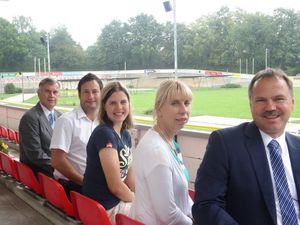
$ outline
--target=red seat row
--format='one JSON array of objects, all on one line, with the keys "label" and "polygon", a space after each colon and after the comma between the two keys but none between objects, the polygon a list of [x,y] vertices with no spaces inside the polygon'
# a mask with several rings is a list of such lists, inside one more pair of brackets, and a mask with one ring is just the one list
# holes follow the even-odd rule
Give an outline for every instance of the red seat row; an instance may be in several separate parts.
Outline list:
[{"label": "red seat row", "polygon": [[19,144],[19,134],[18,132],[13,130],[13,129],[8,128],[2,125],[0,127],[0,137],[5,138],[3,139],[8,139],[10,141],[14,142],[15,144]]},{"label": "red seat row", "polygon": [[[103,206],[95,200],[73,191],[70,193],[71,197],[71,201],[70,202],[62,186],[58,181],[43,174],[39,172],[39,180],[37,179],[32,170],[32,169],[25,164],[14,159],[8,155],[0,152],[0,167],[4,172],[34,191],[37,194],[45,198],[49,203],[63,211],[64,213],[77,219],[78,220],[82,221],[84,225],[111,225],[109,218]],[[116,224],[119,225],[145,225],[140,222],[130,218],[122,214],[116,214]]]}]

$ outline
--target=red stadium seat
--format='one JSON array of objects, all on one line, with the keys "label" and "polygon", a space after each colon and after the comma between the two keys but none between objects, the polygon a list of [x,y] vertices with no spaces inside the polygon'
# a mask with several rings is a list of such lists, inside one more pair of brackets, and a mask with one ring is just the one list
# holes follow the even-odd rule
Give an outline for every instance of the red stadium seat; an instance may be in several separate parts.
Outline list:
[{"label": "red stadium seat", "polygon": [[20,181],[17,169],[16,162],[13,158],[6,154],[2,152],[0,152],[1,156],[1,161],[4,172],[13,177],[18,181]]},{"label": "red stadium seat", "polygon": [[35,191],[34,192],[42,196],[43,196],[43,190],[41,185],[35,175],[31,168],[26,165],[27,164],[21,163],[23,162],[16,161],[17,169],[19,174],[20,182],[22,183],[31,189]]},{"label": "red stadium seat", "polygon": [[145,225],[145,224],[129,217],[125,215],[118,213],[116,216],[116,225]]},{"label": "red stadium seat", "polygon": [[110,219],[109,218],[104,208],[101,204],[94,200],[90,198],[78,193],[74,191],[71,191],[70,194],[75,213],[78,217],[81,222],[85,225],[111,225]]},{"label": "red stadium seat", "polygon": [[1,132],[1,137],[7,139],[8,139],[8,131],[6,127],[4,126],[0,126]]},{"label": "red stadium seat", "polygon": [[194,190],[190,189],[189,190],[189,195],[194,202],[195,193]]},{"label": "red stadium seat", "polygon": [[3,171],[2,163],[1,156],[2,158],[2,154],[0,154],[0,171]]},{"label": "red stadium seat", "polygon": [[14,132],[16,133],[16,144],[19,144],[19,132],[18,131]]},{"label": "red stadium seat", "polygon": [[16,143],[17,143],[17,141],[16,132],[13,130],[9,128],[7,129],[8,135],[8,140],[13,142]]},{"label": "red stadium seat", "polygon": [[60,209],[65,212],[68,216],[73,216],[74,218],[75,214],[73,208],[73,207],[66,194],[64,189],[60,183],[54,179],[47,176],[39,172],[38,174],[39,176],[39,180],[42,186],[45,198],[54,206]]}]

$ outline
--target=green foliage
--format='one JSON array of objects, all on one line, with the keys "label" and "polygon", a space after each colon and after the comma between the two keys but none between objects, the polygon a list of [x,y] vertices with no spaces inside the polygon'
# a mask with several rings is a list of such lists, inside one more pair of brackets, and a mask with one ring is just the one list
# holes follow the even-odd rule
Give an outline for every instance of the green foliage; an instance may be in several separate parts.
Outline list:
[{"label": "green foliage", "polygon": [[8,152],[8,145],[2,140],[0,140],[0,151],[6,154],[8,154],[9,150]]},{"label": "green foliage", "polygon": [[19,89],[20,91],[21,89],[20,93],[21,91],[22,93],[22,89],[15,87],[16,86],[12,83],[8,83],[4,86],[4,90],[5,94],[10,94],[19,93]]},{"label": "green foliage", "polygon": [[51,44],[50,46],[51,58],[52,63],[51,64],[53,70],[64,71],[77,71],[82,69],[84,65],[85,57],[84,52],[81,46],[76,43],[68,32],[66,26],[61,26],[52,31],[52,36],[50,40]]},{"label": "green foliage", "polygon": [[[260,13],[249,13],[239,9],[232,12],[228,7],[222,7],[217,12],[199,17],[196,21],[190,24],[177,24],[178,68],[190,69],[213,70],[248,73],[254,73],[266,67],[266,49],[268,49],[268,66],[281,68],[291,75],[300,72],[300,13],[293,10],[280,8],[275,10],[272,16]],[[52,71],[82,71],[105,70],[124,70],[126,65],[126,70],[141,69],[157,69],[174,68],[173,60],[174,44],[173,25],[170,21],[164,24],[160,23],[151,15],[140,14],[124,22],[114,20],[102,29],[95,44],[88,47],[85,52],[80,45],[75,42],[64,25],[57,27],[50,32],[50,39],[51,65]],[[13,19],[12,23],[0,17],[0,71],[33,71],[33,58],[47,58],[47,51],[40,41],[40,36],[45,36],[45,31],[37,31],[29,18],[21,16]]]}]

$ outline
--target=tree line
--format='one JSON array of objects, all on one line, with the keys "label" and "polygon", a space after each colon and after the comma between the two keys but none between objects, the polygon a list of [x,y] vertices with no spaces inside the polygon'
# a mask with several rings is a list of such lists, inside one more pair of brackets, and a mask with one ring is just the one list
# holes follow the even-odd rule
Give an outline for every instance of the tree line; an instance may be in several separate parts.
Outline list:
[{"label": "tree line", "polygon": [[[178,68],[185,69],[218,70],[223,71],[249,73],[256,72],[268,66],[282,69],[293,75],[300,72],[300,12],[290,9],[278,8],[270,16],[262,13],[250,13],[243,10],[236,10],[232,11],[227,7],[222,7],[217,12],[199,17],[196,21],[189,24],[177,23],[178,61]],[[72,37],[65,26],[60,26],[50,31],[50,43],[51,65],[52,71],[120,70],[147,69],[167,69],[174,68],[173,51],[173,24],[169,22],[163,24],[158,22],[152,15],[140,14],[124,22],[116,20],[105,26],[99,34],[96,42],[85,50]],[[40,37],[47,35],[45,30],[38,31],[34,26],[30,17],[18,16],[10,22],[0,17],[0,72],[24,71],[29,72],[33,71],[34,65],[34,57],[47,59],[47,53],[45,45],[41,44]]]}]

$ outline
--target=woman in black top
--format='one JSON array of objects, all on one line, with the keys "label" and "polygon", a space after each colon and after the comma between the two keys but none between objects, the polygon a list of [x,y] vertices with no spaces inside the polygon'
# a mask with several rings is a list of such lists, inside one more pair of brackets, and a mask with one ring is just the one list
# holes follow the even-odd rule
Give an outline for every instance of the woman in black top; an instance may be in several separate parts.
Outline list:
[{"label": "woman in black top", "polygon": [[87,166],[84,176],[83,189],[83,193],[101,203],[107,211],[111,219],[112,223],[115,223],[115,213],[122,213],[128,215],[134,196],[134,184],[133,175],[131,171],[132,156],[131,149],[131,138],[128,130],[133,126],[129,95],[125,87],[119,82],[111,82],[104,87],[102,94],[101,107],[99,117],[100,124],[93,132],[89,140],[87,147]]}]

